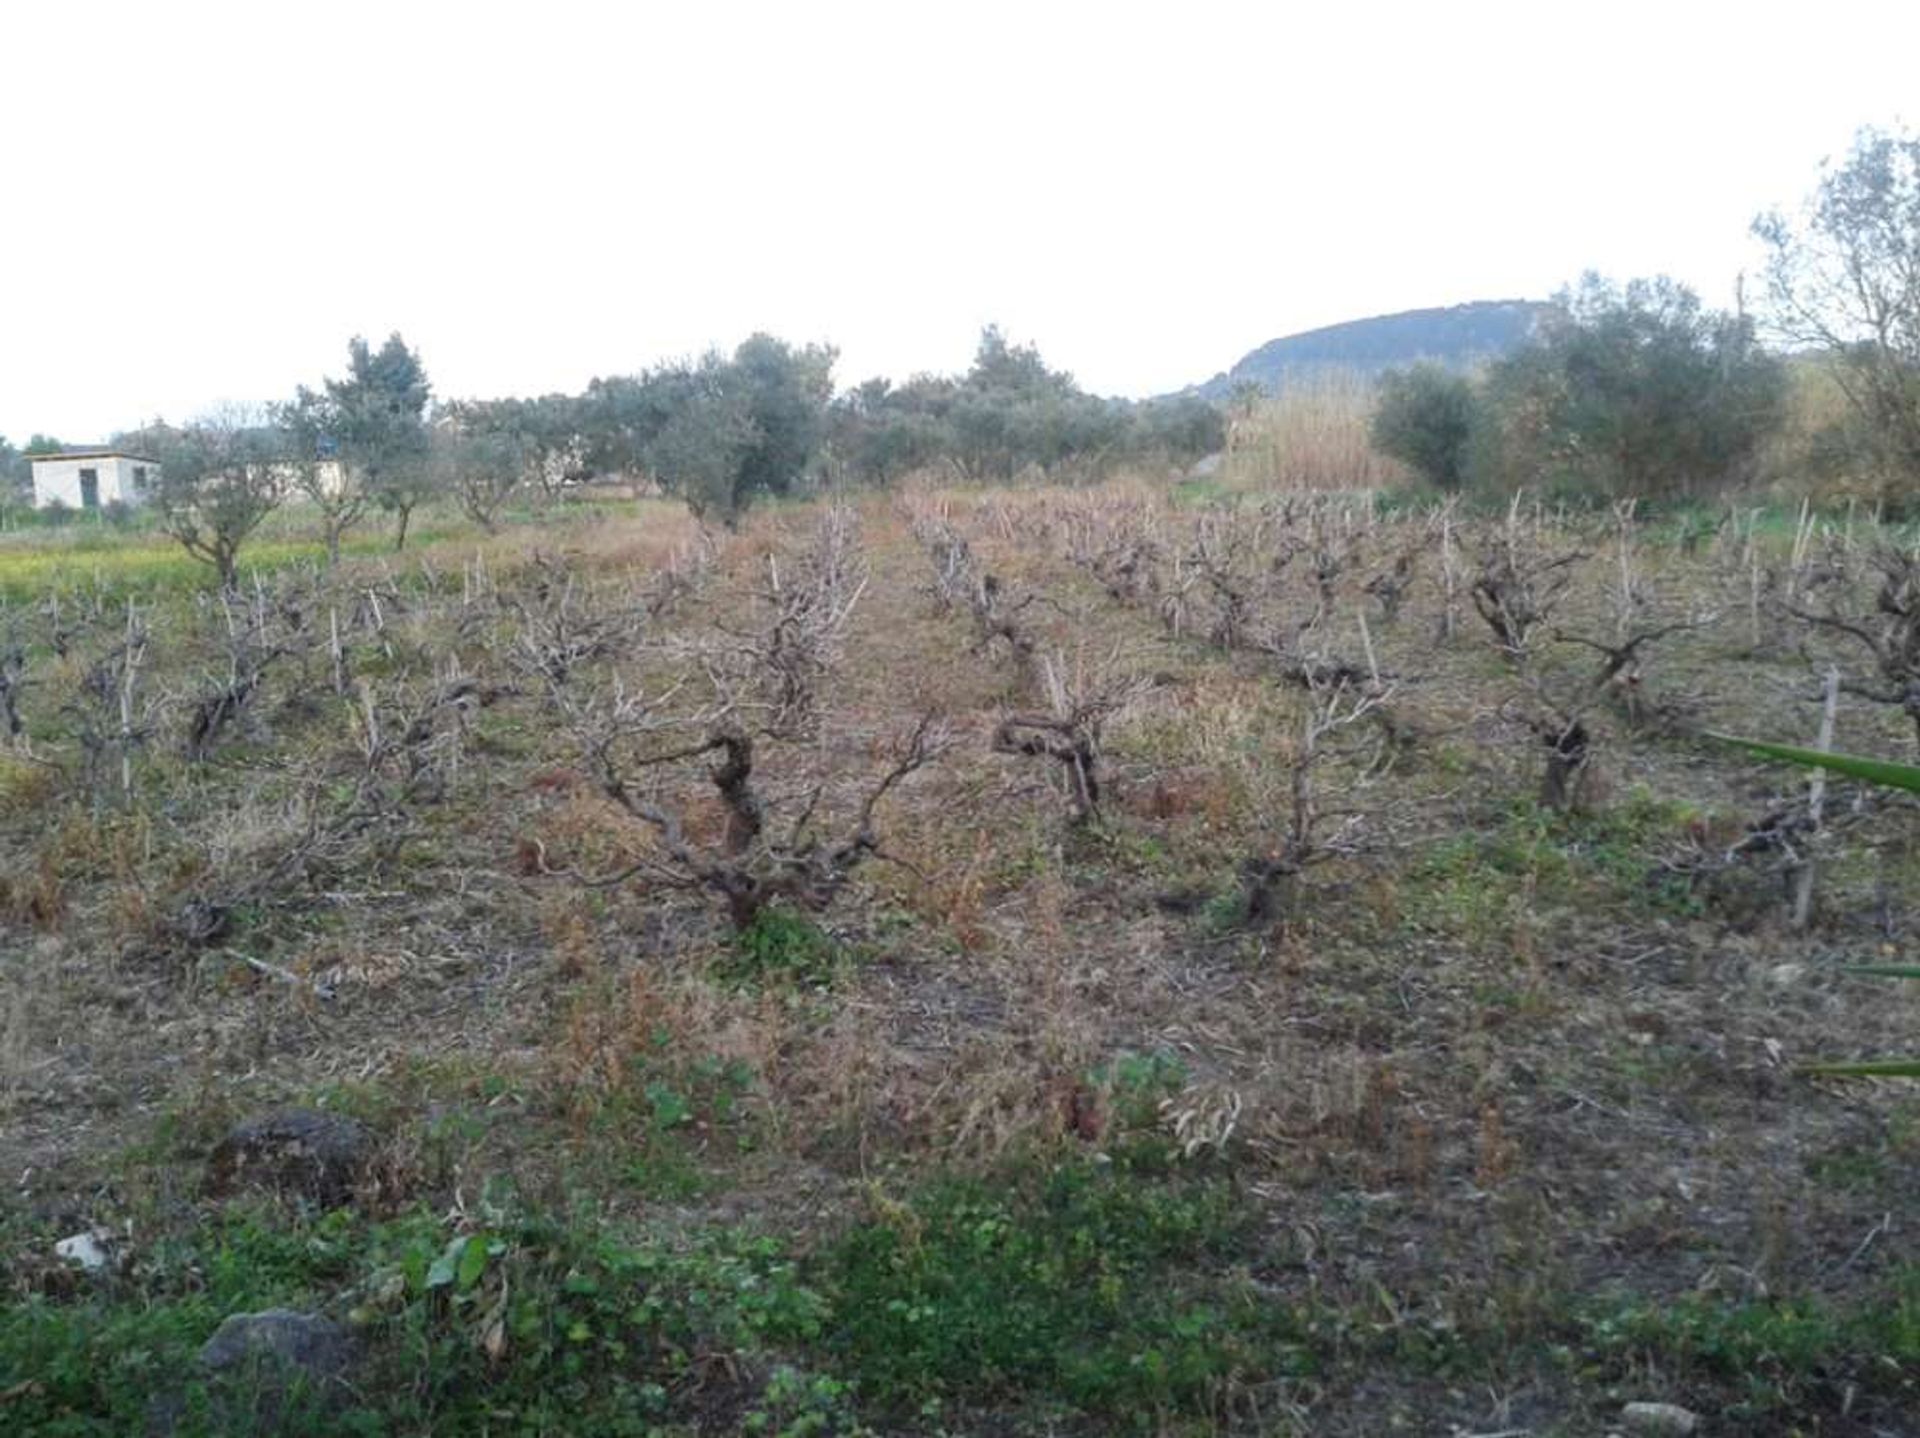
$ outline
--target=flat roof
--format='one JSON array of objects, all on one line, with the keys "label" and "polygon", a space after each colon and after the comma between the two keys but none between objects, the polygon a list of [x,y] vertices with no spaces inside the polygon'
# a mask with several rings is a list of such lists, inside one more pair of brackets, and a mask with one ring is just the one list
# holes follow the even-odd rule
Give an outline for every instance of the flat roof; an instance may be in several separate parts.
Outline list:
[{"label": "flat roof", "polygon": [[57,452],[37,454],[26,456],[32,463],[107,458],[123,458],[154,465],[159,462],[151,457],[130,451],[104,447],[93,447],[62,450]]}]

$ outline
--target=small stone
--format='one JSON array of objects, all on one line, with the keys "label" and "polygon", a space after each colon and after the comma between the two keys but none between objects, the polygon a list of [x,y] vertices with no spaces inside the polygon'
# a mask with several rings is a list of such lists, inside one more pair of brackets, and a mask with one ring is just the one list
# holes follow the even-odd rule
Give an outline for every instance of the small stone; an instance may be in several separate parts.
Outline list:
[{"label": "small stone", "polygon": [[365,1127],[352,1119],[315,1110],[295,1108],[279,1111],[238,1124],[214,1150],[209,1161],[209,1188],[218,1196],[240,1187],[262,1187],[309,1199],[326,1207],[338,1207],[351,1200],[372,1148],[372,1136]]},{"label": "small stone", "polygon": [[1657,1438],[1684,1438],[1698,1430],[1699,1418],[1695,1413],[1678,1405],[1656,1402],[1632,1402],[1624,1405],[1620,1419],[1628,1431],[1636,1434],[1653,1435]]},{"label": "small stone", "polygon": [[1778,987],[1787,987],[1799,981],[1806,973],[1806,965],[1788,962],[1774,966],[1768,972],[1769,982]]},{"label": "small stone", "polygon": [[106,1235],[97,1230],[74,1235],[59,1241],[54,1245],[56,1255],[90,1272],[102,1271],[110,1266],[112,1257],[106,1242]]}]

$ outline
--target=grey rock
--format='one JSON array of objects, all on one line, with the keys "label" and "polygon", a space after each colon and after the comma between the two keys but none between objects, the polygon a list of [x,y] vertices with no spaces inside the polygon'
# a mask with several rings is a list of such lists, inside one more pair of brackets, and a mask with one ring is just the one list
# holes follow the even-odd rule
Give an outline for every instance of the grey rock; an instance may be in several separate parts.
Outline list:
[{"label": "grey rock", "polygon": [[300,1372],[317,1381],[337,1379],[349,1371],[358,1347],[351,1333],[332,1320],[287,1309],[272,1309],[255,1313],[229,1315],[201,1349],[197,1361],[210,1373],[231,1370],[255,1360]]},{"label": "grey rock", "polygon": [[1687,1409],[1674,1404],[1655,1402],[1629,1402],[1621,1410],[1621,1422],[1626,1430],[1634,1434],[1652,1435],[1656,1438],[1682,1438],[1696,1432],[1699,1424],[1699,1416]]},{"label": "grey rock", "polygon": [[350,1202],[371,1154],[374,1139],[365,1127],[352,1119],[311,1109],[292,1108],[251,1119],[237,1125],[215,1149],[209,1159],[209,1188],[218,1196],[246,1187],[265,1188],[310,1200],[330,1208]]},{"label": "grey rock", "polygon": [[[148,1408],[146,1430],[150,1438],[173,1438],[187,1431],[272,1434],[296,1421],[339,1412],[352,1401],[351,1379],[361,1348],[351,1331],[326,1318],[284,1309],[230,1315],[202,1347],[197,1357],[198,1384],[175,1383],[157,1393]],[[202,1390],[197,1400],[191,1397],[194,1386]]]}]

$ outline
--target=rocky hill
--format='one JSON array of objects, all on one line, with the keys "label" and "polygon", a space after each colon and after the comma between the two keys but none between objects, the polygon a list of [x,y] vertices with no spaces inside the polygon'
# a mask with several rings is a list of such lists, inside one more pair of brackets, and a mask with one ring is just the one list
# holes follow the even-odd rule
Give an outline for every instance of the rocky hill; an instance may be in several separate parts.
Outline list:
[{"label": "rocky hill", "polygon": [[1275,393],[1290,380],[1319,370],[1340,369],[1371,373],[1424,360],[1460,367],[1504,354],[1526,341],[1546,304],[1523,300],[1499,300],[1409,311],[1342,323],[1271,340],[1248,353],[1231,368],[1186,391],[1213,399],[1223,399],[1240,383],[1249,382]]}]

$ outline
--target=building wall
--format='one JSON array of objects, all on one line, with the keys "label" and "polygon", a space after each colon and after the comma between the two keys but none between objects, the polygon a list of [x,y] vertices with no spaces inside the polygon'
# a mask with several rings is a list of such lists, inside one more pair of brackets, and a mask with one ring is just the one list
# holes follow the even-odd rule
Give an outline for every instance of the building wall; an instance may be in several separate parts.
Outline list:
[{"label": "building wall", "polygon": [[[76,510],[83,509],[81,470],[93,469],[98,477],[98,504],[103,507],[116,502],[130,506],[142,505],[150,496],[158,477],[158,466],[123,456],[108,456],[88,459],[36,459],[31,463],[35,507],[45,507],[56,500]],[[147,484],[144,490],[135,484],[135,469],[146,470]]]},{"label": "building wall", "polygon": [[[322,460],[314,466],[314,481],[321,492],[328,496],[338,496],[345,488],[346,476],[342,466],[337,460]],[[274,468],[274,476],[288,497],[297,499],[303,494],[299,481],[304,477],[299,468],[293,465],[279,465]]]},{"label": "building wall", "polygon": [[[99,480],[98,500],[101,507],[117,502],[136,507],[150,499],[159,479],[159,465],[120,456],[91,459],[49,459],[32,461],[34,507],[45,507],[56,500],[75,510],[83,509],[80,475],[82,469],[94,468]],[[340,493],[347,479],[340,463],[328,460],[317,465],[317,481],[322,490],[331,496]],[[297,497],[300,472],[292,465],[274,466],[272,476],[288,497]],[[145,491],[135,484],[135,469],[145,469],[147,481]]]}]

